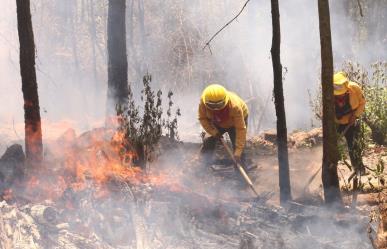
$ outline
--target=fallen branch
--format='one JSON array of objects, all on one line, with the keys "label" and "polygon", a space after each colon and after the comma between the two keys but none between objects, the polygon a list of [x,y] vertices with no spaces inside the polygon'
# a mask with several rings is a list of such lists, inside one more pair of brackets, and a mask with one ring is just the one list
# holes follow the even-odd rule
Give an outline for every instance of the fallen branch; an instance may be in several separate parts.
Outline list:
[{"label": "fallen branch", "polygon": [[207,47],[209,48],[211,55],[212,53],[210,46],[211,41],[223,30],[229,25],[236,19],[238,18],[245,8],[250,0],[247,0],[244,4],[243,6],[237,15],[228,22],[219,30],[206,42],[204,48],[203,46],[203,50]]},{"label": "fallen branch", "polygon": [[303,190],[303,193],[305,193],[307,189],[313,181],[318,174],[322,168],[323,167],[319,167],[317,170],[309,179]]}]

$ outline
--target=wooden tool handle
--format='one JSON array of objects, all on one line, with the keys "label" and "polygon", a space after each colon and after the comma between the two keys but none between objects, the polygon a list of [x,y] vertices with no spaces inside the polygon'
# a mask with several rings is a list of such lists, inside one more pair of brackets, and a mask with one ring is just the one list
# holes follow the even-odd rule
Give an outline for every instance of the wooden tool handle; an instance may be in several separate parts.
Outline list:
[{"label": "wooden tool handle", "polygon": [[236,160],[231,149],[230,148],[226,143],[223,138],[220,138],[220,140],[227,152],[231,158],[241,174],[246,182],[255,194],[256,194],[258,198],[259,196],[253,185],[252,181],[251,180],[243,168]]}]

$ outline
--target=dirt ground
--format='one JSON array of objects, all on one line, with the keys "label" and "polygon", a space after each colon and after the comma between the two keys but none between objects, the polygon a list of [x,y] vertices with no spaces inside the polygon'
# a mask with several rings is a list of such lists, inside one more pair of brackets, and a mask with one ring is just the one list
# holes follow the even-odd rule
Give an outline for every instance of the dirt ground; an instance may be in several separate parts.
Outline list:
[{"label": "dirt ground", "polygon": [[[209,225],[209,230],[203,230],[202,234],[207,238],[210,230],[215,235],[208,240],[217,247],[226,241],[220,234],[226,234],[225,238],[231,238],[227,229],[234,229],[235,241],[225,248],[235,248],[239,243],[241,231],[249,228],[254,236],[263,233],[277,242],[277,238],[293,238],[294,248],[326,248],[326,238],[330,238],[328,243],[335,243],[339,240],[346,245],[336,248],[369,248],[367,240],[367,228],[372,207],[368,204],[380,198],[374,194],[359,195],[358,210],[350,209],[346,212],[337,214],[328,210],[322,205],[321,166],[322,149],[318,131],[312,135],[304,133],[290,136],[289,149],[289,160],[293,202],[288,209],[279,208],[278,165],[276,152],[272,134],[258,138],[254,138],[248,141],[246,151],[248,157],[256,168],[248,172],[259,194],[258,199],[241,179],[240,174],[231,167],[229,171],[216,171],[200,162],[200,143],[172,143],[168,140],[161,142],[158,159],[148,167],[146,181],[142,181],[141,174],[131,174],[134,187],[127,192],[122,192],[123,200],[130,196],[141,197],[136,205],[121,207],[115,200],[111,206],[105,202],[90,196],[89,191],[98,190],[98,182],[86,181],[88,187],[83,191],[72,191],[70,196],[80,196],[80,203],[98,204],[94,210],[108,210],[112,207],[131,211],[130,216],[135,218],[134,224],[122,222],[123,235],[127,235],[127,227],[142,228],[134,232],[137,238],[141,238],[145,227],[166,230],[165,223],[169,229],[171,220],[177,222],[172,232],[174,241],[186,242],[180,238],[175,240],[176,231],[186,231],[182,224],[186,227],[192,223],[195,229]],[[109,167],[108,157],[98,157],[104,153],[112,156],[110,136],[96,136],[105,141],[102,146],[90,147],[90,143],[94,145],[93,135],[106,134],[100,129],[81,135],[77,140],[77,157],[83,155],[91,168],[82,174],[89,179],[93,176],[90,171],[99,167],[100,161],[105,162],[103,172],[114,169]],[[100,215],[99,211],[94,213],[88,209],[82,208],[63,220],[71,224],[72,229],[86,222],[73,217],[86,217],[85,220],[101,222],[93,216],[104,217],[111,213]],[[373,168],[379,159],[385,160],[386,152],[385,148],[373,147],[367,150],[364,160],[367,166]],[[227,162],[227,154],[219,144],[216,153],[216,162]],[[347,185],[345,181],[351,172],[341,164],[339,168],[342,186]],[[306,236],[314,240],[320,239],[319,246],[313,246],[308,241],[300,238],[300,231]],[[160,225],[145,222],[150,217],[165,218],[169,223],[160,219]],[[63,139],[59,139],[55,142],[59,147],[59,155],[63,155],[61,148],[66,147]],[[267,233],[267,222],[273,225],[274,233]],[[51,170],[62,167],[61,163],[49,164]],[[349,235],[354,233],[358,236],[356,241],[348,241]],[[350,204],[352,196],[347,197],[343,191],[345,203]],[[316,176],[309,186],[305,188],[308,181],[317,172]],[[255,237],[260,246],[266,238]],[[137,213],[136,208],[147,215],[146,219]],[[284,248],[282,245],[264,247],[267,248]],[[61,201],[57,201],[57,208],[62,209]],[[197,237],[189,237],[189,241],[197,241]],[[49,150],[54,155],[54,143]],[[59,196],[65,197],[69,195],[66,191]],[[359,247],[352,246],[361,242],[365,242]],[[188,226],[187,234],[193,233]],[[365,176],[362,180],[366,182],[369,176]],[[232,217],[242,217],[240,221]],[[145,202],[147,211],[143,212]],[[109,171],[114,175],[118,171]],[[120,191],[128,189],[124,186]],[[274,220],[273,215],[280,218]],[[213,243],[221,238],[221,242]],[[212,248],[206,246],[196,248]],[[81,211],[87,210],[88,215]],[[2,208],[8,210],[8,205]],[[74,229],[76,235],[80,232]],[[99,161],[92,161],[93,157]],[[153,234],[160,234],[159,230]],[[16,219],[11,217],[10,222]],[[93,227],[94,223],[87,224]],[[119,220],[125,220],[122,216]],[[159,237],[166,239],[164,235]],[[78,222],[73,224],[74,219]],[[178,218],[183,218],[183,222]],[[66,205],[65,210],[69,209]]]},{"label": "dirt ground", "polygon": [[[201,166],[199,157],[200,143],[195,141],[194,143],[186,142],[166,153],[161,152],[160,158],[151,166],[152,170],[171,174],[179,183],[190,188],[194,191],[207,194],[219,198],[250,198],[254,197],[251,190],[240,184],[239,172],[235,172],[226,175],[217,173]],[[289,135],[289,160],[292,195],[294,200],[310,204],[316,204],[321,203],[323,194],[322,190],[321,175],[322,148],[321,143],[322,137],[321,128],[316,128],[312,130],[295,132]],[[252,162],[257,168],[249,172],[256,188],[261,195],[271,193],[268,203],[274,205],[279,205],[279,192],[277,155],[274,142],[275,137],[270,130],[262,134],[248,139],[246,151]],[[375,168],[377,163],[380,159],[387,163],[387,148],[371,145],[363,157],[365,165],[371,168]],[[2,130],[0,148],[2,152],[12,143],[8,141],[19,142],[15,132]],[[366,204],[376,204],[380,196],[374,193],[359,194],[358,201],[359,205]],[[348,188],[347,180],[351,173],[345,165],[341,164],[339,168],[339,175],[342,188]],[[362,182],[368,185],[369,177],[374,185],[378,185],[377,181],[371,174],[362,177]],[[343,198],[346,203],[350,203],[352,196],[344,191]],[[305,188],[309,179],[318,171],[319,171],[309,186]],[[223,153],[222,148],[218,149]]]},{"label": "dirt ground", "polygon": [[[321,146],[309,149],[302,149],[295,151],[289,153],[290,178],[291,180],[292,195],[295,200],[305,195],[304,190],[307,184],[307,180],[311,178],[314,173],[319,170],[321,166],[322,150]],[[270,155],[257,157],[255,161],[258,166],[256,173],[257,177],[255,181],[255,186],[259,192],[273,191],[275,194],[268,202],[275,205],[278,205],[279,195],[278,166],[277,155]],[[321,193],[321,173],[320,171],[314,180],[306,190],[313,193]]]},{"label": "dirt ground", "polygon": [[[292,193],[294,200],[311,204],[318,204],[322,199],[323,194],[321,176],[322,146],[320,145],[310,148],[304,148],[293,150],[289,153],[290,177],[291,181]],[[257,178],[255,181],[255,185],[258,190],[263,192],[271,190],[276,193],[269,201],[271,204],[278,205],[279,194],[278,171],[278,167],[276,155],[256,157],[256,162],[258,166],[257,173]],[[338,167],[340,181],[340,185],[343,190],[343,200],[348,206],[352,201],[352,194],[345,190],[352,187],[352,182],[348,183],[348,179],[352,172],[341,162]],[[372,148],[368,150],[363,158],[364,164],[370,168],[375,168],[380,158],[386,163],[387,157],[387,149],[378,147],[380,148]],[[358,200],[358,205],[376,205],[378,196],[375,190],[365,193],[359,193]],[[361,177],[361,181],[364,185],[364,189],[371,189],[368,183],[369,179],[374,186],[378,185],[377,180],[371,171],[367,170],[369,174]],[[309,185],[306,183],[317,173]]]},{"label": "dirt ground", "polygon": [[[217,198],[226,199],[235,199],[254,198],[253,192],[243,184],[238,172],[233,172],[225,174],[216,172],[200,165],[200,143],[185,143],[183,147],[174,151],[166,156],[161,156],[160,160],[152,167],[157,170],[167,170],[175,174],[181,185],[185,186],[196,192]],[[322,188],[321,175],[322,148],[321,143],[317,143],[310,145],[308,141],[297,141],[292,144],[307,144],[307,146],[294,146],[289,149],[289,158],[291,187],[293,200],[302,204],[321,205],[323,194]],[[252,164],[258,166],[249,173],[259,194],[268,197],[267,203],[275,206],[279,206],[279,191],[277,154],[275,150],[275,146],[268,141],[259,141],[261,147],[247,148],[246,150],[252,160]],[[371,168],[375,168],[377,163],[380,159],[386,162],[387,158],[387,148],[371,146],[366,152],[363,158],[365,165]],[[344,190],[351,189],[351,184],[347,182],[351,173],[347,167],[343,164],[339,164],[339,172],[340,184],[343,191],[343,199],[346,205],[350,205],[352,201],[352,193]],[[379,199],[380,195],[376,194],[374,189],[373,193],[359,193],[358,198],[358,205],[375,205]],[[369,178],[377,187],[377,179],[373,177],[372,171],[370,174],[362,177],[361,181],[365,184],[365,188],[369,188],[368,182]],[[217,154],[222,154],[222,148],[218,148]],[[314,174],[316,175],[309,185],[308,182]],[[298,138],[299,134],[291,136]],[[248,146],[251,146],[251,142],[248,142]],[[221,157],[225,157],[224,153]]]}]

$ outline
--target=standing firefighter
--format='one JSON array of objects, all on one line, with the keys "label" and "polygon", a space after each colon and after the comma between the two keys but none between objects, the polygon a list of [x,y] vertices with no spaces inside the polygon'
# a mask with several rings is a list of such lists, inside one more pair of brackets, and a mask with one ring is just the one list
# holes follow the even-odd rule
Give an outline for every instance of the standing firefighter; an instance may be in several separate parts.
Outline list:
[{"label": "standing firefighter", "polygon": [[347,142],[349,154],[352,166],[356,172],[360,171],[361,175],[365,173],[365,168],[362,159],[362,148],[359,142],[360,128],[359,122],[356,122],[364,111],[366,102],[362,90],[358,84],[347,79],[345,72],[339,72],[334,75],[334,85],[335,107],[337,128],[337,132],[340,134],[344,133]]},{"label": "standing firefighter", "polygon": [[242,165],[244,165],[245,157],[243,152],[246,140],[247,128],[248,109],[246,104],[239,96],[232,92],[226,90],[223,86],[216,84],[212,84],[205,88],[201,97],[199,107],[199,120],[203,128],[211,136],[204,140],[201,152],[203,154],[205,162],[209,165],[211,163],[214,150],[217,142],[224,133],[228,133],[232,142],[236,161]]}]

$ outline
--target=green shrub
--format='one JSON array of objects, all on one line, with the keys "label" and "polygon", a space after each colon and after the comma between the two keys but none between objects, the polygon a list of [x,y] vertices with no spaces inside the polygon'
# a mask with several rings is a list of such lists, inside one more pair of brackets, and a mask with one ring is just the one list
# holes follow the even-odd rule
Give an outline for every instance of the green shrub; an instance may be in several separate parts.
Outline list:
[{"label": "green shrub", "polygon": [[[370,65],[370,73],[358,63],[347,61],[342,66],[341,71],[344,71],[349,79],[357,83],[362,87],[366,102],[365,111],[361,119],[364,139],[368,139],[369,135],[376,144],[383,145],[387,145],[387,87],[386,89],[387,81],[387,62],[377,62]],[[321,120],[322,116],[321,87],[314,96],[309,92],[310,105],[316,119]],[[365,127],[365,123],[369,128]]]},{"label": "green shrub", "polygon": [[[174,141],[178,139],[177,127],[177,117],[180,116],[180,109],[177,109],[175,117],[171,121],[173,104],[172,97],[173,93],[171,91],[167,94],[169,100],[166,120],[163,116],[162,99],[162,91],[158,90],[157,92],[153,91],[150,85],[152,79],[150,74],[146,74],[143,78],[143,89],[141,92],[141,98],[142,106],[136,104],[131,89],[129,92],[129,102],[127,108],[118,107],[117,111],[119,118],[119,127],[118,131],[124,136],[121,154],[124,155],[129,155],[134,151],[136,154],[134,164],[145,169],[147,162],[152,160],[155,156],[155,149],[161,138],[164,130],[168,138]],[[128,158],[123,158],[123,160],[128,160]]]},{"label": "green shrub", "polygon": [[387,87],[387,62],[378,62],[371,65],[371,70],[372,74],[370,75],[367,70],[363,68],[360,64],[347,61],[343,66],[343,71],[347,73],[349,79],[360,84],[363,90],[366,101],[365,112],[362,119],[371,130],[371,138],[376,144],[383,145],[387,145]]}]

